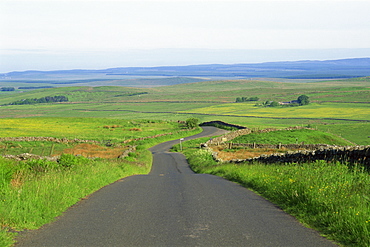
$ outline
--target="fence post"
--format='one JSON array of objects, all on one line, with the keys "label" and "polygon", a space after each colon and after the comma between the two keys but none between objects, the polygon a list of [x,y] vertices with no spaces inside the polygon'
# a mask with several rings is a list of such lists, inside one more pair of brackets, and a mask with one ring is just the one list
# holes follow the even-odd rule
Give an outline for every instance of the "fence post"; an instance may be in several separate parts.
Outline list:
[{"label": "fence post", "polygon": [[256,143],[254,141],[253,143],[253,149],[257,148],[256,147]]}]

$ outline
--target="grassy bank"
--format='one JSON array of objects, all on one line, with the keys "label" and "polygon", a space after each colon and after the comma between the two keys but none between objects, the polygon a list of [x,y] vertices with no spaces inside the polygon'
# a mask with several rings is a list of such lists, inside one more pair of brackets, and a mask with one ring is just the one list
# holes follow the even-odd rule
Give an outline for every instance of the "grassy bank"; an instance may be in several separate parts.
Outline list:
[{"label": "grassy bank", "polygon": [[320,131],[308,129],[300,129],[296,130],[289,130],[273,131],[266,133],[254,132],[250,134],[246,135],[240,136],[232,140],[233,143],[253,143],[255,142],[261,144],[274,144],[276,145],[280,143],[285,144],[296,144],[300,143],[309,144],[318,144],[341,145],[343,146],[348,145],[352,145],[351,143],[335,135],[328,133]]},{"label": "grassy bank", "polygon": [[[102,119],[88,119],[40,118],[38,119],[2,119],[3,123],[9,123],[2,127],[8,130],[1,133],[5,136],[38,136],[42,134],[61,138],[74,136],[81,139],[90,137],[95,140],[112,139],[115,144],[123,140],[134,139],[161,134],[166,134],[159,137],[132,141],[128,145],[136,145],[136,151],[130,153],[125,159],[105,159],[99,158],[91,159],[81,156],[76,156],[63,153],[58,162],[42,160],[14,161],[0,157],[0,246],[9,246],[13,243],[16,231],[26,229],[36,229],[52,220],[78,201],[101,188],[122,178],[137,174],[146,174],[151,170],[152,156],[148,148],[162,142],[196,134],[200,132],[200,128],[187,130],[177,123],[161,121],[141,121]],[[23,152],[31,149],[37,151],[36,142],[28,143],[32,146],[27,146],[25,142],[10,141],[6,153]],[[130,131],[131,128],[140,128],[140,131]],[[49,146],[49,143],[40,142],[39,144]],[[104,128],[103,124],[109,124],[110,128]],[[120,127],[111,128],[114,125],[120,125]],[[43,133],[39,130],[44,126]],[[102,135],[97,129],[101,130]],[[59,132],[57,127],[59,123]]]},{"label": "grassy bank", "polygon": [[370,246],[370,210],[368,205],[370,201],[370,194],[368,190],[370,183],[370,175],[360,167],[350,167],[345,164],[329,164],[323,161],[307,164],[272,165],[254,164],[219,164],[215,162],[208,151],[197,148],[197,144],[204,140],[186,142],[183,144],[184,152],[187,157],[191,167],[196,172],[217,175],[238,183],[257,192],[298,219],[304,224],[319,231],[325,236],[346,246]]},{"label": "grassy bank", "polygon": [[151,156],[144,151],[137,155],[137,162],[131,162],[124,160],[104,160],[100,159],[92,160],[82,157],[77,157],[70,155],[63,155],[62,159],[59,163],[39,160],[32,160],[25,162],[17,162],[0,158],[0,180],[1,194],[0,223],[3,228],[2,231],[3,238],[0,242],[0,246],[6,246],[13,241],[5,231],[11,229],[15,230],[30,229],[35,229],[51,221],[57,216],[81,199],[104,186],[124,177],[136,174],[145,174],[150,170]]}]

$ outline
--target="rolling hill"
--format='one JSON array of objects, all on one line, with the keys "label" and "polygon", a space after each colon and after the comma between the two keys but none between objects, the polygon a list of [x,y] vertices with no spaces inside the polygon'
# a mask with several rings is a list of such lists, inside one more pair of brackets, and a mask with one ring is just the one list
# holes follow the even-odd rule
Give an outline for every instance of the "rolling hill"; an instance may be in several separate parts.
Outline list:
[{"label": "rolling hill", "polygon": [[97,70],[68,70],[46,71],[31,71],[11,72],[0,75],[0,87],[12,86],[16,87],[33,86],[37,87],[44,86],[52,86],[56,87],[69,86],[108,86],[151,87],[172,85],[210,80],[227,79],[275,78],[283,79],[320,80],[327,79],[350,78],[370,76],[370,58],[354,58],[348,59],[319,61],[315,60],[305,61],[272,62],[249,64],[210,64],[200,65],[178,66],[144,67],[132,67],[112,68]]}]

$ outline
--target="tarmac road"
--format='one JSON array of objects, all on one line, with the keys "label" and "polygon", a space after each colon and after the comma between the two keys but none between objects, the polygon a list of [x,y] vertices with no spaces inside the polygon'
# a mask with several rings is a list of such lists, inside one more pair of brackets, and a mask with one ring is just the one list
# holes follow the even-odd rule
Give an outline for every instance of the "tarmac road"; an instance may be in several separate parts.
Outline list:
[{"label": "tarmac road", "polygon": [[[336,246],[311,229],[305,228],[294,219],[263,198],[236,184],[215,176],[202,174],[195,174],[189,169],[185,157],[178,153],[171,153],[166,151],[179,140],[161,144],[151,148],[153,155],[153,167],[149,175],[141,175],[125,178],[103,188],[69,209],[53,223],[46,225],[40,229],[22,233],[18,238],[19,242],[16,246],[105,246],[248,246],[255,247],[278,246],[307,247]],[[191,138],[221,134],[220,130],[212,127],[205,127],[204,132]]]}]

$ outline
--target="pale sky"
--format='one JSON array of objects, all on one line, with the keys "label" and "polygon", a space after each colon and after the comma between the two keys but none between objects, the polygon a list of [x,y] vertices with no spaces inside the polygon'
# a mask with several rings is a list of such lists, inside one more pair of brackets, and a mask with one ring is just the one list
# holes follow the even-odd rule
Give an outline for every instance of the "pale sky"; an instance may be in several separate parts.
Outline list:
[{"label": "pale sky", "polygon": [[[318,54],[316,59],[326,59],[323,52],[328,50],[327,59],[353,57],[370,57],[370,0],[357,1],[349,0],[345,1],[327,0],[298,0],[282,1],[278,0],[202,1],[165,1],[81,0],[54,0],[34,1],[0,0],[0,72],[34,69],[44,70],[74,68],[101,68],[125,66],[142,66],[175,65],[209,63],[242,63],[270,61],[274,60],[315,59],[314,54]],[[297,56],[293,57],[289,50],[293,50]],[[266,50],[271,51],[270,58]],[[284,58],[284,49],[288,55]]]}]

